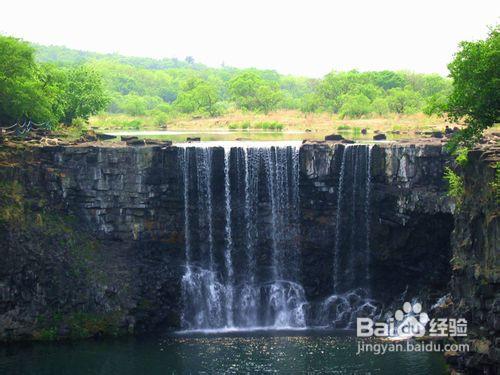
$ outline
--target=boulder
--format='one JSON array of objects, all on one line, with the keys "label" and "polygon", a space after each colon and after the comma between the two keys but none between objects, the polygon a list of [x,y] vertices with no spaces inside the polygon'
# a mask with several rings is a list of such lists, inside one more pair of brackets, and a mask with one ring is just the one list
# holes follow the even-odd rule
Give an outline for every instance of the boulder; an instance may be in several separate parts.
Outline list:
[{"label": "boulder", "polygon": [[199,137],[187,137],[186,140],[188,142],[200,142],[201,140],[201,138]]},{"label": "boulder", "polygon": [[121,141],[127,142],[132,140],[136,140],[139,138],[136,136],[121,136]]},{"label": "boulder", "polygon": [[341,141],[345,139],[341,136],[342,135],[337,134],[332,134],[325,136],[325,141]]},{"label": "boulder", "polygon": [[95,131],[91,130],[87,130],[85,133],[84,132],[80,138],[81,143],[82,142],[91,142],[96,141],[98,140],[98,136]]},{"label": "boulder", "polygon": [[345,139],[344,139],[340,142],[343,144],[354,144],[355,142],[356,141]]},{"label": "boulder", "polygon": [[364,128],[362,130],[361,128],[361,133],[365,135],[367,134],[367,130],[368,129]]},{"label": "boulder", "polygon": [[373,136],[373,140],[386,140],[387,138],[385,134],[383,133],[378,133],[380,134],[376,134]]},{"label": "boulder", "polygon": [[101,133],[97,133],[97,139],[100,140],[108,140],[115,139],[118,138],[114,135],[107,134]]},{"label": "boulder", "polygon": [[130,146],[144,146],[151,145],[166,146],[170,146],[172,145],[172,141],[168,140],[152,139],[133,139],[126,142],[126,144]]},{"label": "boulder", "polygon": [[433,131],[431,135],[434,138],[443,138],[443,133],[440,131]]}]

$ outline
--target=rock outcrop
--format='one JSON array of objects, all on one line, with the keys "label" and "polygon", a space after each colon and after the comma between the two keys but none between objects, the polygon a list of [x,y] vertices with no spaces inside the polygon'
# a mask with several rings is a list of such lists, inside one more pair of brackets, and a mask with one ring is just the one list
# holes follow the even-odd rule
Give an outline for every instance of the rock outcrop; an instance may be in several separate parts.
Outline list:
[{"label": "rock outcrop", "polygon": [[[419,297],[425,300],[435,300],[446,292],[451,273],[449,263],[451,257],[450,234],[453,228],[453,203],[446,193],[446,186],[442,177],[444,168],[450,159],[439,144],[381,144],[372,146],[371,155],[371,182],[370,233],[373,293],[376,298],[387,303],[405,293],[408,298]],[[334,244],[339,180],[338,179],[344,145],[320,143],[310,143],[302,146],[301,156],[301,201],[304,255],[303,260],[313,276],[304,281],[307,288],[318,297],[327,293],[324,286],[331,285],[331,263],[332,249],[325,248],[325,244]]]},{"label": "rock outcrop", "polygon": [[[183,176],[180,161],[181,148],[157,146],[78,146],[48,147],[19,150],[3,149],[0,157],[0,176],[7,189],[3,189],[0,222],[0,257],[4,260],[0,266],[0,339],[83,337],[99,334],[115,334],[153,330],[161,326],[179,328],[181,297],[180,281],[184,270],[184,220]],[[450,274],[450,235],[453,225],[453,204],[446,196],[442,175],[444,165],[450,160],[439,144],[384,144],[373,146],[370,155],[371,188],[369,213],[374,293],[375,297],[388,304],[406,290],[409,296],[423,295],[430,298],[444,293]],[[324,297],[332,283],[332,252],[337,214],[338,180],[342,150],[348,146],[338,143],[305,143],[300,150],[300,231],[302,279],[308,297],[312,300]],[[214,171],[214,183],[223,183],[223,171]]]},{"label": "rock outcrop", "polygon": [[451,262],[452,270],[452,295],[454,315],[468,319],[468,335],[463,341],[469,344],[470,351],[462,354],[454,361],[453,366],[460,371],[467,371],[472,373],[497,374],[500,367],[500,305],[499,268],[498,257],[500,249],[499,175],[500,149],[493,147],[479,148],[469,152],[467,164],[461,168],[460,174],[463,180],[464,192],[455,216],[455,228],[452,235],[453,257]]}]

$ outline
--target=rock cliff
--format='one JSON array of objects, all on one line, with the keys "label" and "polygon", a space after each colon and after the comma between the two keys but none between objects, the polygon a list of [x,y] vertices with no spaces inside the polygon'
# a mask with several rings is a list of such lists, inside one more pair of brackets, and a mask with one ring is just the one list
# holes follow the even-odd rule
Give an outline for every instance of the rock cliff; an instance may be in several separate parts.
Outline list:
[{"label": "rock cliff", "polygon": [[[21,150],[4,147],[0,155],[0,173],[2,184],[0,219],[0,255],[4,261],[0,264],[0,340],[42,339],[142,332],[165,327],[178,328],[181,311],[181,278],[184,271],[184,202],[180,147],[81,146],[32,148]],[[439,144],[382,144],[373,146],[368,156],[370,169],[369,210],[373,295],[388,306],[405,291],[410,296],[434,299],[445,293],[450,277],[449,263],[451,256],[450,234],[453,228],[454,205],[446,195],[442,172],[449,159]],[[324,297],[332,284],[332,256],[336,229],[339,177],[345,145],[324,142],[303,144],[300,151],[300,232],[302,279],[308,298],[314,300]],[[222,171],[215,171],[214,183],[222,183]],[[352,183],[346,179],[346,190]]]}]

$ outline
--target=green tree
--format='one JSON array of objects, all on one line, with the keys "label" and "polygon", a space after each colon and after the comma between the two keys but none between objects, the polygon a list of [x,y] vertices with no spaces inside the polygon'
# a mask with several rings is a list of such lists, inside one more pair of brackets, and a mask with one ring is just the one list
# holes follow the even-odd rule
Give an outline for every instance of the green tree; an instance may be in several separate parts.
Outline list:
[{"label": "green tree", "polygon": [[380,115],[384,115],[388,113],[389,113],[389,107],[388,103],[387,98],[383,97],[378,97],[373,100],[372,105],[372,111],[377,114]]},{"label": "green tree", "polygon": [[371,107],[369,98],[362,94],[347,94],[342,99],[343,103],[341,107],[339,112],[342,118],[347,117],[358,118],[371,112]]},{"label": "green tree", "polygon": [[229,90],[232,98],[240,108],[243,108],[249,110],[258,110],[267,113],[276,108],[282,97],[280,90],[277,84],[271,81],[266,81],[254,72],[250,71],[238,74],[229,81]]},{"label": "green tree", "polygon": [[487,38],[476,42],[462,42],[454,59],[448,66],[453,83],[452,90],[447,106],[446,111],[452,121],[463,121],[467,126],[455,136],[448,145],[452,150],[461,145],[467,147],[473,145],[481,136],[485,129],[499,122],[500,112],[500,28],[498,26],[491,30]]},{"label": "green tree", "polygon": [[425,103],[422,109],[423,113],[429,116],[434,115],[442,115],[445,110],[446,110],[448,101],[448,96],[441,92],[433,95],[425,99]]},{"label": "green tree", "polygon": [[278,104],[282,98],[282,94],[277,85],[273,84],[263,84],[257,88],[256,93],[256,109],[265,113],[266,114],[273,110],[277,108]]},{"label": "green tree", "polygon": [[102,110],[107,106],[109,99],[104,90],[101,77],[93,68],[85,66],[81,66],[74,68],[70,68],[66,70],[65,79],[61,84],[64,94],[64,113],[61,121],[66,125],[71,125],[75,118],[80,118],[87,120],[92,115],[96,114]]},{"label": "green tree", "polygon": [[422,104],[422,100],[420,95],[409,87],[405,87],[404,89],[399,88],[395,88],[388,91],[388,101],[389,109],[393,112],[400,114],[406,113],[404,114],[414,113],[420,110]]},{"label": "green tree", "polygon": [[212,117],[219,115],[221,111],[221,109],[218,89],[215,84],[195,78],[185,83],[184,87],[184,91],[181,92],[173,104],[183,112],[191,113],[196,112],[208,113]]},{"label": "green tree", "polygon": [[138,116],[145,115],[148,108],[147,105],[147,101],[142,97],[134,93],[132,93],[123,97],[122,101],[121,108],[124,112],[132,116]]},{"label": "green tree", "polygon": [[319,109],[320,101],[316,94],[305,94],[303,98],[300,108],[301,112],[305,113],[303,114],[308,114],[316,112]]},{"label": "green tree", "polygon": [[324,108],[333,112],[338,113],[343,103],[342,100],[343,95],[352,93],[353,89],[361,83],[361,77],[357,71],[351,71],[349,72],[332,72],[326,75],[322,81],[318,86],[318,93]]},{"label": "green tree", "polygon": [[30,45],[16,38],[3,36],[0,35],[0,124],[8,125],[18,121],[29,120],[33,120],[39,122],[54,121],[55,117],[52,111],[53,92],[46,90],[46,86],[43,79],[44,74],[34,60],[34,50]]}]

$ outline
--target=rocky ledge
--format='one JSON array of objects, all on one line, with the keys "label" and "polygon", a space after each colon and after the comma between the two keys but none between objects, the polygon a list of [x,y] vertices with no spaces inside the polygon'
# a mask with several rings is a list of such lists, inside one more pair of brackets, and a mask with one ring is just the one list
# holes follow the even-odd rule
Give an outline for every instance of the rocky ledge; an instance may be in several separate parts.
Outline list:
[{"label": "rocky ledge", "polygon": [[[1,200],[0,219],[0,255],[4,261],[0,264],[0,339],[43,339],[129,333],[153,330],[161,326],[179,328],[181,299],[180,280],[184,271],[183,186],[182,170],[179,162],[181,149],[174,146],[100,146],[83,144],[75,146],[33,147],[19,150],[4,146],[0,151]],[[379,143],[372,147],[370,153],[371,190],[370,201],[370,238],[373,262],[373,279],[376,297],[388,303],[405,291],[411,296],[421,295],[432,300],[445,293],[450,274],[452,217],[455,207],[446,194],[446,187],[442,178],[443,168],[450,160],[439,143]],[[337,211],[338,179],[343,148],[351,146],[329,142],[303,144],[300,151],[300,179],[302,271],[306,292],[311,299],[323,297],[331,280],[331,257]]]}]

